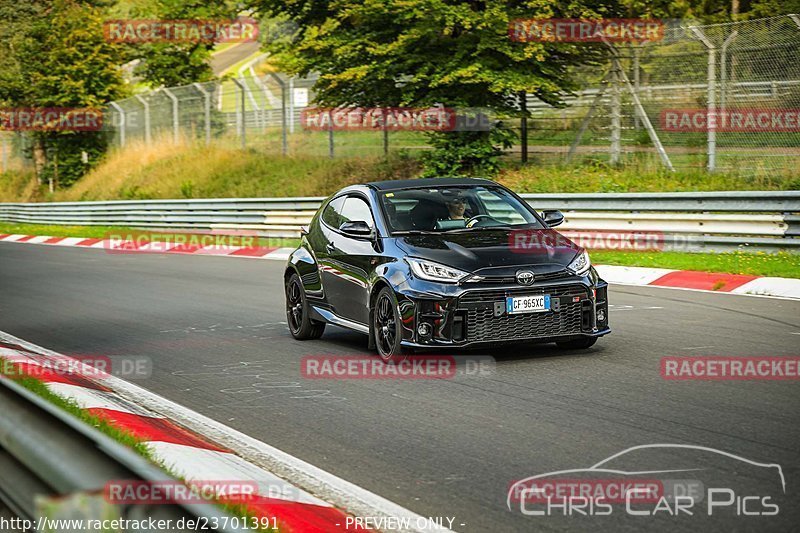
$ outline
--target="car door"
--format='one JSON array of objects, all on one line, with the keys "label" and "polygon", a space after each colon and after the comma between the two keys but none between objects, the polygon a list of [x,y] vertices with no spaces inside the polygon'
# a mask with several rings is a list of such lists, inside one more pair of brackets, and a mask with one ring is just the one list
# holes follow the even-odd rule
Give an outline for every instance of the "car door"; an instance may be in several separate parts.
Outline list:
[{"label": "car door", "polygon": [[[332,231],[331,245],[328,251],[329,264],[333,267],[327,274],[330,285],[330,296],[336,300],[336,313],[343,317],[367,325],[369,321],[369,273],[376,260],[377,253],[373,239],[366,237],[354,237],[346,235],[337,229]],[[340,213],[341,219],[340,227],[345,222],[363,221],[375,232],[375,224],[371,208],[366,198],[358,194],[351,194],[346,197]]]},{"label": "car door", "polygon": [[319,225],[321,238],[314,240],[313,247],[319,269],[324,299],[334,313],[341,315],[340,307],[344,305],[342,292],[345,287],[338,279],[339,272],[339,266],[335,256],[336,244],[339,234],[337,230],[343,222],[342,210],[347,196],[340,196],[330,201],[321,214]]}]

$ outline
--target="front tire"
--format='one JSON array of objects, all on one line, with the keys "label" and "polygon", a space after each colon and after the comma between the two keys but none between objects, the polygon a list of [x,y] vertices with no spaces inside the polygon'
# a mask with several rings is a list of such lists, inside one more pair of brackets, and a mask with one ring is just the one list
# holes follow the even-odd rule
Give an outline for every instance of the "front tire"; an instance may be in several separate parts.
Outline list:
[{"label": "front tire", "polygon": [[310,312],[304,289],[300,278],[297,273],[293,273],[290,277],[285,286],[286,298],[286,309],[287,321],[291,335],[298,340],[306,340],[317,339],[323,334],[326,324],[322,322],[315,321],[310,318]]},{"label": "front tire", "polygon": [[379,293],[375,302],[371,332],[373,336],[378,353],[382,360],[387,363],[397,363],[406,359],[407,354],[401,345],[402,337],[401,320],[397,302],[393,290],[385,286]]},{"label": "front tire", "polygon": [[597,341],[597,337],[584,337],[579,339],[567,341],[560,341],[556,343],[559,348],[566,349],[587,349],[594,345]]}]

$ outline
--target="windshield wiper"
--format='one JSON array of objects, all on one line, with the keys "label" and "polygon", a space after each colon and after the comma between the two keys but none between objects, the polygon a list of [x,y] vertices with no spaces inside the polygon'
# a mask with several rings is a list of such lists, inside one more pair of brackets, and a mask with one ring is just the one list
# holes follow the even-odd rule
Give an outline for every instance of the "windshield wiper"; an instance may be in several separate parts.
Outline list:
[{"label": "windshield wiper", "polygon": [[442,232],[427,230],[401,230],[399,231],[393,231],[392,234],[394,236],[400,235],[404,236],[411,235],[411,236],[418,235],[424,235],[437,234]]},{"label": "windshield wiper", "polygon": [[443,231],[442,233],[461,233],[470,231],[485,230],[500,230],[513,229],[516,227],[509,225],[495,225],[493,226],[477,226],[461,228],[457,228]]}]

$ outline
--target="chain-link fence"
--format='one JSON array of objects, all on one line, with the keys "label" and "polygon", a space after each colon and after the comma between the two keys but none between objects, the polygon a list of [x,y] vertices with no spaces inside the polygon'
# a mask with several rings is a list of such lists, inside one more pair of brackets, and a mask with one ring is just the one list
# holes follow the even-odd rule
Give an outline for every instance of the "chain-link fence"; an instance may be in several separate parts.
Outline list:
[{"label": "chain-link fence", "polygon": [[285,155],[344,156],[378,155],[389,150],[425,148],[424,136],[418,132],[406,131],[324,131],[305,129],[302,124],[303,111],[313,104],[315,94],[313,88],[315,78],[293,78],[278,74],[268,74],[261,76],[250,76],[157,90],[112,103],[109,108],[110,120],[106,125],[112,135],[112,145],[123,146],[132,142],[182,142],[215,143]]},{"label": "chain-link fence", "polygon": [[[585,89],[564,97],[564,107],[553,107],[529,95],[524,102],[531,117],[524,121],[528,139],[509,150],[509,157],[539,164],[561,164],[599,161],[622,165],[646,165],[677,169],[733,170],[747,172],[798,171],[800,161],[800,16],[793,15],[699,27],[680,21],[666,24],[662,40],[641,44],[618,44],[611,47],[608,64],[579,72]],[[314,79],[298,79],[275,73],[257,74],[252,67],[246,77],[155,90],[110,104],[104,124],[113,145],[180,143],[216,144],[295,156],[345,157],[376,156],[393,150],[428,150],[426,135],[419,131],[322,131],[302,126],[303,111],[315,103]],[[1,144],[4,169],[14,164],[13,154],[24,154],[23,142],[12,142],[6,136]],[[517,117],[495,117],[523,132],[523,122]]]},{"label": "chain-link fence", "polygon": [[623,164],[645,160],[668,168],[751,171],[796,170],[800,164],[800,17],[791,15],[743,22],[701,26],[677,23],[666,25],[663,40],[639,45],[615,45],[605,70],[587,72],[584,76],[587,88],[565,98],[566,107],[555,108],[531,97],[527,98],[529,152],[533,161],[556,163],[591,159]]}]

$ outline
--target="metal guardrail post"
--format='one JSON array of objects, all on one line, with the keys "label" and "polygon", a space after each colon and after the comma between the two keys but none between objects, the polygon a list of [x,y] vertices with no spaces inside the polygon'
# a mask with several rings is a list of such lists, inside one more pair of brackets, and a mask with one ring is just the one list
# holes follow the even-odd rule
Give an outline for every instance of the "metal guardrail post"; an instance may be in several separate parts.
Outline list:
[{"label": "metal guardrail post", "polygon": [[173,132],[173,143],[178,144],[180,135],[179,128],[180,128],[179,121],[179,107],[178,98],[168,89],[163,87],[162,91],[172,100]]},{"label": "metal guardrail post", "polygon": [[205,88],[199,83],[193,83],[193,86],[203,95],[204,101],[204,120],[205,140],[205,144],[209,145],[211,141],[211,93],[205,90]]},{"label": "metal guardrail post", "polygon": [[239,125],[240,127],[239,134],[242,150],[246,149],[246,112],[245,87],[239,79],[233,77],[233,81],[241,92],[240,91],[239,105],[237,106],[240,110],[240,115],[241,119]]},{"label": "metal guardrail post", "polygon": [[135,95],[135,97],[143,106],[144,112],[145,134],[145,138],[146,144],[151,145],[151,130],[150,109],[149,102],[145,98],[140,95]]}]

